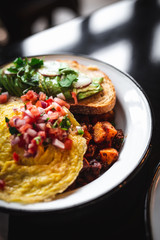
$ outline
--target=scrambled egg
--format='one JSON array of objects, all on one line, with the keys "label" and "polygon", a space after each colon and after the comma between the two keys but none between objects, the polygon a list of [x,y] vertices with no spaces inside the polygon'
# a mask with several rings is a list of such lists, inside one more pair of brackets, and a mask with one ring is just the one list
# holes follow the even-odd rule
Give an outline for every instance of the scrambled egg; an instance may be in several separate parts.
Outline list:
[{"label": "scrambled egg", "polygon": [[[51,145],[45,150],[42,146],[39,147],[37,155],[33,158],[34,157],[27,158],[23,157],[23,150],[17,147],[17,146],[13,148],[10,143],[10,134],[5,122],[5,117],[11,118],[15,113],[13,111],[13,107],[18,107],[22,105],[21,99],[16,98],[11,98],[8,102],[0,105],[0,179],[4,181],[5,185],[4,189],[0,190],[0,199],[10,202],[32,203],[36,202],[45,201],[50,201],[55,198],[56,194],[61,193],[75,180],[79,173],[83,165],[83,156],[86,150],[86,140],[82,136],[78,135],[70,135],[69,137],[73,140],[72,150],[62,150],[55,147]],[[21,157],[21,161],[17,163],[13,160],[12,156],[15,149]]]}]

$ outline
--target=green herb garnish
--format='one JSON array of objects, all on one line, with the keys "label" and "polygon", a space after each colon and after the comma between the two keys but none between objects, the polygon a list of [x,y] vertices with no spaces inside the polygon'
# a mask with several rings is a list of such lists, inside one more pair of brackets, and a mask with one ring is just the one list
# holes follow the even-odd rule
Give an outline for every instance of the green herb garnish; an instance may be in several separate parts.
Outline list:
[{"label": "green herb garnish", "polygon": [[27,63],[33,68],[36,69],[40,68],[43,64],[43,60],[42,59],[32,58],[30,62]]},{"label": "green herb garnish", "polygon": [[45,119],[45,123],[49,121],[50,118],[49,117]]},{"label": "green herb garnish", "polygon": [[66,116],[64,116],[60,124],[61,129],[66,130],[66,131],[71,127],[71,123],[68,117]]},{"label": "green herb garnish", "polygon": [[85,132],[81,129],[78,129],[77,131],[79,135],[83,135],[84,133]]},{"label": "green herb garnish", "polygon": [[19,57],[15,59],[12,66],[10,66],[7,70],[12,74],[5,75],[5,73],[1,73],[0,80],[2,85],[4,85],[6,90],[12,95],[20,96],[28,91],[30,89],[37,91],[39,90],[39,74],[37,71],[37,69],[41,67],[43,64],[43,60],[35,58],[30,59],[32,60],[26,59],[28,58],[23,59]]},{"label": "green herb garnish", "polygon": [[29,61],[27,58],[23,59],[19,57],[20,58],[16,58],[13,63],[15,65],[13,66],[12,66],[9,68],[7,70],[13,73],[16,73],[24,71],[28,72],[32,69],[36,69],[41,67],[43,64],[43,60],[35,58],[33,58]]},{"label": "green herb garnish", "polygon": [[73,82],[79,80],[77,78],[77,74],[70,74],[72,73],[65,75],[61,80],[60,82],[59,80],[59,85],[64,88],[66,88],[71,87],[71,86]]},{"label": "green herb garnish", "polygon": [[52,126],[52,128],[54,128],[58,127],[58,120],[56,120]]},{"label": "green herb garnish", "polygon": [[[74,92],[77,94],[77,99],[79,100],[84,99],[93,95],[103,90],[101,84],[103,81],[103,77],[92,77],[92,83],[87,86],[80,88],[75,88],[76,85],[73,83],[77,82],[80,74],[77,70],[73,69],[68,65],[63,63],[59,64],[55,63],[56,69],[56,76],[44,75],[37,69],[43,68],[44,64],[42,59],[34,58],[30,58],[32,59],[17,57],[13,62],[8,69],[4,68],[0,70],[0,88],[9,92],[9,94],[20,97],[21,95],[26,94],[29,90],[33,90],[37,93],[41,91],[47,94],[46,99],[50,96],[56,97],[58,93],[63,93],[66,99],[72,99],[71,93]],[[7,69],[11,73],[9,74],[4,73]],[[54,61],[53,63],[53,69],[54,67]]]},{"label": "green herb garnish", "polygon": [[8,123],[10,122],[8,121],[10,121],[8,117],[5,117],[5,122]]},{"label": "green herb garnish", "polygon": [[38,136],[33,139],[35,140],[37,145],[39,145],[41,141],[41,136]]},{"label": "green herb garnish", "polygon": [[11,134],[11,135],[18,134],[19,134],[19,131],[15,128],[17,127],[12,127],[9,123],[10,119],[9,121],[9,118],[5,117],[5,122],[8,123],[9,131]]}]

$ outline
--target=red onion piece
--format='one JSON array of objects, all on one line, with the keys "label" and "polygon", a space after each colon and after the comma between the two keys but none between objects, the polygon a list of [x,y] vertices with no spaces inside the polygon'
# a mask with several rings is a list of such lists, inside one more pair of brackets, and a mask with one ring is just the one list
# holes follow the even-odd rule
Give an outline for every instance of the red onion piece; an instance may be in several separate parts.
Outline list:
[{"label": "red onion piece", "polygon": [[46,108],[48,105],[46,102],[42,101],[41,102],[42,108]]},{"label": "red onion piece", "polygon": [[33,116],[31,112],[27,109],[27,110],[24,111],[26,115],[27,115],[32,118],[33,118]]},{"label": "red onion piece", "polygon": [[52,145],[53,145],[60,148],[61,149],[65,149],[65,147],[64,143],[59,140],[56,138],[54,140],[53,138]]},{"label": "red onion piece", "polygon": [[44,131],[42,130],[46,130],[45,129],[46,124],[44,123],[39,123],[36,125],[40,130]]},{"label": "red onion piece", "polygon": [[12,146],[18,144],[20,142],[20,138],[21,137],[17,136],[11,140],[11,144]]},{"label": "red onion piece", "polygon": [[38,109],[40,113],[41,114],[45,113],[44,109],[40,107],[38,107]]},{"label": "red onion piece", "polygon": [[42,115],[44,116],[38,117],[40,118],[36,121],[39,123],[44,123],[45,121],[48,117],[48,115],[46,114]]},{"label": "red onion piece", "polygon": [[34,144],[32,143],[31,143],[28,145],[28,149],[32,148],[33,146],[34,148]]},{"label": "red onion piece", "polygon": [[28,128],[27,133],[29,135],[32,137],[35,137],[37,135],[37,131],[33,130],[35,129]]},{"label": "red onion piece", "polygon": [[26,124],[26,121],[24,119],[20,119],[18,118],[15,124],[17,128],[18,127],[19,128],[20,126],[21,128],[21,126]]},{"label": "red onion piece", "polygon": [[25,140],[26,144],[29,144],[29,137],[28,133],[24,133],[23,138]]}]

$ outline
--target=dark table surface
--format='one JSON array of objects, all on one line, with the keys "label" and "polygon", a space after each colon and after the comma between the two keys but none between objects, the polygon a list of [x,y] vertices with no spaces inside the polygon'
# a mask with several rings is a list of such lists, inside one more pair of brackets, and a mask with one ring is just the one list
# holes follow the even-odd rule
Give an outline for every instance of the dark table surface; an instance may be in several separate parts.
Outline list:
[{"label": "dark table surface", "polygon": [[[61,25],[42,32],[32,36],[19,43],[4,48],[0,50],[0,65],[19,56],[29,56],[59,53],[69,53],[82,54],[96,58],[105,61],[130,74],[142,87],[146,93],[150,101],[152,107],[154,118],[154,132],[152,140],[152,150],[148,160],[148,164],[144,167],[147,174],[147,178],[142,179],[143,172],[140,173],[136,180],[131,183],[128,188],[132,189],[132,186],[139,181],[143,181],[143,191],[140,191],[138,199],[132,206],[127,214],[115,217],[115,225],[113,220],[110,222],[104,218],[108,214],[102,211],[83,214],[78,218],[74,217],[70,219],[61,215],[61,219],[57,218],[57,222],[53,220],[51,215],[44,217],[45,221],[41,222],[37,217],[10,214],[9,219],[9,239],[49,239],[66,234],[68,238],[72,239],[79,238],[126,239],[146,239],[148,235],[146,233],[144,213],[145,197],[156,167],[160,160],[159,156],[160,150],[159,146],[160,124],[160,109],[159,105],[160,101],[160,3],[153,0],[148,1],[138,0],[140,1],[129,0],[116,3],[98,10],[87,17],[80,17]],[[117,201],[111,199],[112,207],[118,203],[118,196]],[[128,202],[131,194],[127,193]],[[120,195],[127,191],[127,187]],[[108,231],[112,227],[114,231]]]}]

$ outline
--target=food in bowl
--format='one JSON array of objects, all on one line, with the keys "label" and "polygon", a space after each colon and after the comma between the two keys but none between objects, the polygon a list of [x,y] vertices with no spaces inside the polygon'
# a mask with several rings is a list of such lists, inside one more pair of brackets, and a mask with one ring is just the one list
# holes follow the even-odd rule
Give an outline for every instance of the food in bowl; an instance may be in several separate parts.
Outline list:
[{"label": "food in bowl", "polygon": [[[74,89],[75,85],[68,89],[75,102],[71,103],[71,99],[62,99],[64,96],[63,91],[50,97],[47,95],[48,87],[44,93],[35,85],[40,81],[32,77],[32,73],[46,75],[40,78],[42,87],[42,78],[45,83],[46,78],[50,77],[48,81],[54,82],[54,78],[60,75],[53,76],[53,71],[48,73],[48,69],[44,71],[45,67],[40,66],[33,69],[28,68],[28,63],[32,64],[36,63],[41,65],[41,60],[30,60],[21,61],[24,65],[22,69],[11,67],[4,70],[1,76],[1,85],[4,91],[0,96],[0,116],[1,120],[0,127],[0,133],[1,137],[0,144],[0,199],[10,202],[32,203],[36,202],[53,200],[57,194],[82,186],[92,181],[99,176],[111,166],[114,162],[118,160],[119,152],[123,139],[123,132],[115,128],[110,122],[114,120],[114,113],[112,110],[115,103],[115,91],[110,79],[109,82],[112,90],[111,94],[114,100],[111,105],[109,100],[105,106],[99,100],[99,111],[92,97],[87,95],[86,101],[91,101],[92,105],[88,104],[81,104]],[[63,86],[74,77],[71,73],[72,69],[68,68],[69,77],[60,76],[59,81],[63,81]],[[105,93],[103,86],[100,85],[101,91],[93,94],[95,99],[99,99],[104,98]],[[29,88],[36,88],[37,92],[29,89],[23,89],[30,80],[32,83]],[[95,74],[97,79],[97,72],[100,72],[97,68],[92,66],[89,71]],[[21,98],[8,96],[13,95],[20,94]],[[80,112],[74,117],[69,109],[73,112]],[[6,71],[13,71],[17,72],[12,75]],[[85,85],[79,87],[83,92]],[[20,91],[24,90],[26,93],[21,95]],[[72,82],[79,82],[76,77]],[[10,91],[8,95],[6,90]],[[108,105],[108,111],[105,110]],[[77,64],[74,60],[72,63]],[[6,78],[8,82],[5,84]],[[77,123],[77,119],[81,124]],[[13,92],[13,85],[15,87]],[[93,114],[88,115],[89,112]],[[34,80],[36,84],[33,84]]]},{"label": "food in bowl", "polygon": [[0,193],[0,199],[10,202],[17,202],[30,203],[42,201],[49,201],[54,199],[55,195],[64,191],[76,178],[83,165],[83,156],[86,150],[86,141],[76,130],[77,122],[68,110],[56,103],[56,101],[49,99],[51,103],[47,108],[40,108],[28,101],[25,106],[19,98],[11,97],[8,102],[0,105],[0,179],[1,188]]},{"label": "food in bowl", "polygon": [[0,87],[4,88],[9,94],[14,95],[19,97],[26,91],[31,89],[37,92],[43,91],[49,96],[58,97],[63,99],[70,103],[71,109],[72,112],[80,114],[102,114],[106,112],[110,111],[114,108],[116,100],[116,95],[114,87],[111,81],[105,73],[95,66],[87,66],[80,64],[76,61],[67,60],[45,61],[37,58],[33,58],[30,60],[26,58],[24,59],[18,58],[14,61],[0,70]]}]

